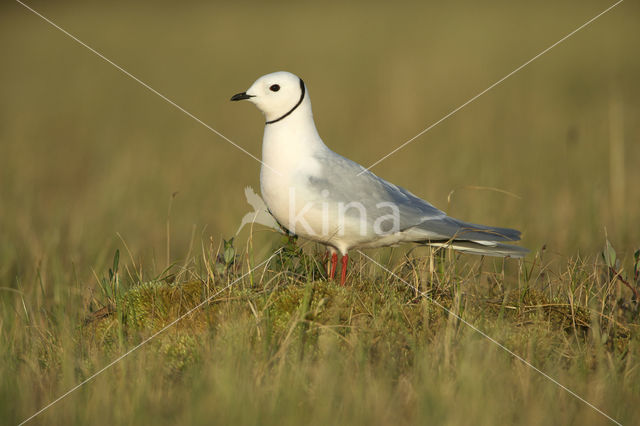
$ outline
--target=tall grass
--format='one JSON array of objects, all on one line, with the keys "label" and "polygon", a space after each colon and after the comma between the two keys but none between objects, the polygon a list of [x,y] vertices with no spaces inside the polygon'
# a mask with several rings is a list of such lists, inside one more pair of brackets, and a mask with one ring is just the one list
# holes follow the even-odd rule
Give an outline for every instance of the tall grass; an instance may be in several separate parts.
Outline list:
[{"label": "tall grass", "polygon": [[[424,253],[388,253],[382,261],[395,258],[392,274],[361,257],[354,262],[348,288],[326,281],[317,254],[288,243],[265,267],[254,271],[250,281],[240,253],[229,264],[213,246],[191,260],[186,281],[174,282],[178,266],[156,278],[128,275],[131,265],[117,258],[101,278],[101,290],[85,308],[78,293],[63,303],[23,304],[20,297],[4,298],[2,347],[3,359],[2,407],[4,418],[14,423],[22,420],[179,317],[177,323],[38,416],[43,423],[152,423],[295,424],[303,423],[410,424],[429,422],[457,424],[534,423],[607,423],[606,418],[513,357],[459,320],[463,318],[623,424],[637,416],[638,378],[638,306],[600,259],[574,259],[558,267],[538,258],[535,263],[499,264],[436,251],[433,270]],[[405,284],[411,281],[426,297]]]}]

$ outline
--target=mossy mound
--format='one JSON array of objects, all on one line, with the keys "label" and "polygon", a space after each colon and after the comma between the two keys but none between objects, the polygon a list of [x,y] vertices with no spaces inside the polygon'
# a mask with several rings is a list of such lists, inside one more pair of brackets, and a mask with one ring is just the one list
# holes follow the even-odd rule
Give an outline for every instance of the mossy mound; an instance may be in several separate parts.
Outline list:
[{"label": "mossy mound", "polygon": [[380,280],[341,287],[334,282],[323,280],[296,283],[284,280],[274,287],[256,287],[239,284],[218,294],[224,283],[214,288],[197,281],[174,283],[154,281],[134,285],[120,296],[115,303],[96,312],[83,326],[81,334],[88,344],[83,345],[90,352],[111,357],[122,353],[149,337],[153,337],[149,344],[162,359],[168,373],[177,376],[206,357],[205,341],[236,327],[250,330],[245,343],[256,350],[265,350],[271,355],[292,350],[302,356],[315,356],[321,353],[328,336],[342,346],[364,351],[366,359],[377,359],[393,355],[400,370],[412,365],[416,355],[415,349],[425,343],[451,339],[467,329],[457,317],[458,314],[487,332],[501,335],[504,343],[510,347],[525,348],[534,340],[539,347],[547,347],[548,353],[567,354],[572,341],[587,342],[597,340],[597,344],[619,353],[626,352],[630,334],[627,329],[608,316],[552,298],[542,291],[529,289],[505,293],[500,297],[481,297],[476,294],[432,288],[422,298],[406,286],[392,285]]},{"label": "mossy mound", "polygon": [[172,374],[180,372],[200,360],[200,336],[208,327],[210,319],[209,311],[199,309],[188,315],[183,316],[206,300],[208,289],[204,283],[197,281],[186,282],[177,285],[159,281],[151,281],[135,285],[121,295],[113,305],[106,306],[92,314],[81,327],[80,335],[89,353],[101,353],[111,356],[122,352],[132,345],[161,331],[171,323],[170,329],[157,335],[149,343],[168,361],[164,364],[167,373]]},{"label": "mossy mound", "polygon": [[[139,330],[156,330],[160,329],[198,305],[207,297],[207,287],[201,282],[194,281],[173,285],[162,282],[148,282],[137,285],[130,289],[119,301],[119,309],[122,313],[123,324],[131,328]],[[192,327],[203,320],[202,314],[190,316],[184,319]],[[176,324],[177,328],[184,324]]]}]

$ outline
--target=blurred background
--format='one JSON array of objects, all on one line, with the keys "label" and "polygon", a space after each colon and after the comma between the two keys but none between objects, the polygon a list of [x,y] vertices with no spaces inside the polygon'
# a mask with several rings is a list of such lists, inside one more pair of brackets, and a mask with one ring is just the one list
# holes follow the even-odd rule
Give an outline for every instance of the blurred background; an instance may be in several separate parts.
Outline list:
[{"label": "blurred background", "polygon": [[[260,158],[263,117],[251,104],[230,104],[230,96],[249,87],[259,75],[283,69],[301,75],[308,87],[319,132],[330,149],[368,166],[609,6],[609,1],[576,2],[336,2],[60,2],[28,1],[29,5]],[[197,241],[232,237],[249,207],[243,189],[250,185],[259,193],[259,164],[20,5],[8,0],[0,5],[0,200],[0,278],[4,281],[39,270],[43,277],[61,271],[84,274],[104,263],[125,240],[135,257],[164,264],[170,199],[171,253],[176,257],[185,256],[193,231]],[[546,244],[548,250],[561,256],[592,254],[603,247],[605,231],[619,251],[629,253],[640,245],[640,83],[640,6],[630,1],[620,5],[373,169],[376,174],[404,187],[460,219],[522,229],[525,245],[535,250]],[[494,187],[517,195],[474,189],[468,186]]]}]

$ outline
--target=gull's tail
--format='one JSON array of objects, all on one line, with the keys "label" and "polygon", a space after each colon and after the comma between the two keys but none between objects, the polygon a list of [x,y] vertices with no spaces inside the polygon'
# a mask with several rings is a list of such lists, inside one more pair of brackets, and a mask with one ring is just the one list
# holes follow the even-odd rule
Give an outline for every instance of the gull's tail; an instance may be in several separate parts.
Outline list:
[{"label": "gull's tail", "polygon": [[468,223],[449,217],[426,221],[416,227],[439,235],[446,236],[447,239],[442,238],[435,239],[431,238],[423,240],[425,244],[437,247],[449,247],[465,253],[501,257],[515,257],[520,258],[527,254],[529,250],[525,248],[505,243],[520,240],[521,232],[514,229],[495,227]]},{"label": "gull's tail", "polygon": [[430,241],[425,244],[436,247],[447,247],[465,253],[488,256],[499,257],[504,257],[523,258],[529,251],[528,249],[514,245],[494,242],[491,243],[487,242],[461,241],[451,240],[453,241],[440,242]]}]

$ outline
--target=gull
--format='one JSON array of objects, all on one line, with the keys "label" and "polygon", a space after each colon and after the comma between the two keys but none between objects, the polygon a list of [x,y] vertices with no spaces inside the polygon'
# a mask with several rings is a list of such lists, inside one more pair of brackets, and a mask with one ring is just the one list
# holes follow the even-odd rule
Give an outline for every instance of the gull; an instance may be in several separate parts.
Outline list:
[{"label": "gull", "polygon": [[520,240],[520,232],[513,229],[468,223],[448,216],[442,211],[405,189],[382,179],[360,165],[332,151],[320,138],[314,122],[309,93],[303,80],[292,73],[281,71],[261,76],[245,91],[232,96],[231,101],[249,100],[264,114],[266,120],[263,137],[260,182],[262,196],[270,213],[280,225],[290,233],[324,244],[331,256],[329,278],[334,280],[338,259],[338,251],[342,256],[341,285],[345,285],[349,250],[357,248],[374,248],[412,242],[437,247],[448,247],[465,253],[503,257],[523,257],[529,250],[507,243]]}]

